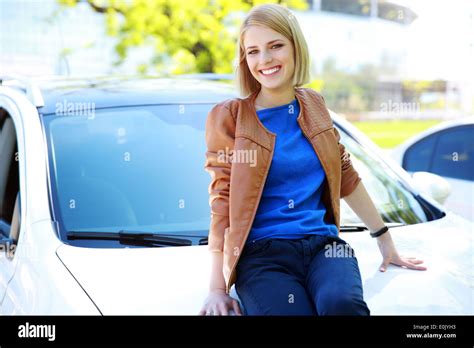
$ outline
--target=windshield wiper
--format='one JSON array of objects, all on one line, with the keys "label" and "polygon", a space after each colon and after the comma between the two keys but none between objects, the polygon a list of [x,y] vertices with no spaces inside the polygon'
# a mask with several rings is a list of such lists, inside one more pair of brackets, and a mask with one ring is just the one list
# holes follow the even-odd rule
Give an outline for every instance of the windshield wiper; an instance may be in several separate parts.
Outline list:
[{"label": "windshield wiper", "polygon": [[[343,232],[354,232],[367,231],[368,229],[366,226],[361,224],[362,225],[344,225],[340,227],[340,231]],[[385,223],[386,226],[390,228],[404,226],[406,226],[406,224],[400,223]]]},{"label": "windshield wiper", "polygon": [[340,229],[341,232],[354,232],[365,231],[369,229],[365,226],[351,225],[343,225],[345,226],[341,226]]},{"label": "windshield wiper", "polygon": [[80,239],[84,240],[117,240],[124,244],[141,245],[153,245],[184,246],[188,246],[192,245],[192,241],[188,239],[153,233],[145,232],[131,232],[122,230],[117,232],[107,232],[85,231],[69,231],[66,235],[69,240],[76,240]]}]

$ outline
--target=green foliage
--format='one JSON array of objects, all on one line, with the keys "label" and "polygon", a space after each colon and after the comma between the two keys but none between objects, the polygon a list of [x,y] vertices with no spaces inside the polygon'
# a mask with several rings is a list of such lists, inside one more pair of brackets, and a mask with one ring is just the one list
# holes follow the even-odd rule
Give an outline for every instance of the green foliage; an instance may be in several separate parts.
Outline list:
[{"label": "green foliage", "polygon": [[332,109],[336,111],[351,112],[357,112],[370,110],[373,106],[377,81],[378,72],[376,67],[368,64],[360,66],[356,72],[348,72],[337,67],[334,59],[327,59],[324,63],[322,72],[320,78],[322,79],[320,92],[324,95],[327,105]]},{"label": "green foliage", "polygon": [[391,121],[369,121],[353,122],[353,124],[368,136],[373,141],[379,146],[386,149],[394,148],[406,140],[415,135],[441,122],[440,120],[393,120]]},{"label": "green foliage", "polygon": [[[108,35],[119,39],[115,49],[119,57],[119,64],[126,59],[131,48],[147,45],[152,45],[154,54],[150,61],[137,67],[139,72],[146,73],[151,70],[163,73],[191,73],[202,72],[231,73],[233,69],[232,62],[235,57],[238,27],[243,14],[256,5],[264,3],[279,3],[293,9],[304,10],[308,6],[306,0],[163,0],[88,0],[87,2],[93,10],[104,15]],[[57,0],[64,6],[76,6],[79,0]]]},{"label": "green foliage", "polygon": [[324,81],[321,79],[314,79],[309,83],[305,85],[304,86],[304,87],[311,88],[318,92],[322,92],[322,90],[324,86]]}]

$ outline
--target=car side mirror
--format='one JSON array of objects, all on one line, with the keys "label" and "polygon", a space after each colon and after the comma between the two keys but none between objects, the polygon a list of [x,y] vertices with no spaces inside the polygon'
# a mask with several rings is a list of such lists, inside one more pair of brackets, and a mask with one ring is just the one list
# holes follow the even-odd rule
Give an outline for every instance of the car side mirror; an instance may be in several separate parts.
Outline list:
[{"label": "car side mirror", "polygon": [[444,204],[447,198],[452,192],[450,183],[440,176],[432,173],[420,171],[421,172],[413,172],[412,177],[415,182],[416,188],[422,192],[428,195],[440,204]]}]

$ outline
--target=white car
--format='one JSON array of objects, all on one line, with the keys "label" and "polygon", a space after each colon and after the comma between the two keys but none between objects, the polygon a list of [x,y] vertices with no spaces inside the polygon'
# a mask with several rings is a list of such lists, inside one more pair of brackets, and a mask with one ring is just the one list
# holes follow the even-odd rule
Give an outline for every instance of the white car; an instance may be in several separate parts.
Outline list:
[{"label": "white car", "polygon": [[[448,209],[474,222],[474,116],[464,118],[443,122],[409,139],[391,151],[391,155],[405,170],[412,174],[419,188],[424,191],[431,192],[434,197]],[[430,173],[437,174],[446,180],[438,180],[431,178],[426,181],[426,177],[432,177]]]},{"label": "white car", "polygon": [[[3,250],[0,260],[0,314],[161,315],[197,315],[207,294],[211,265],[207,244],[210,210],[208,203],[209,175],[203,170],[206,148],[204,134],[207,113],[216,102],[236,96],[234,90],[222,82],[175,78],[171,79],[93,79],[87,80],[53,79],[31,83],[3,80],[0,89],[0,244]],[[452,212],[447,212],[431,198],[420,193],[414,188],[412,180],[397,164],[384,157],[373,143],[353,126],[333,113],[334,121],[362,179],[387,224],[400,253],[424,259],[428,270],[423,272],[408,270],[392,266],[384,273],[378,272],[381,256],[376,243],[350,209],[342,202],[342,237],[354,248],[362,274],[365,299],[373,315],[424,314],[473,314],[473,224]],[[231,295],[238,297],[233,287]]]}]

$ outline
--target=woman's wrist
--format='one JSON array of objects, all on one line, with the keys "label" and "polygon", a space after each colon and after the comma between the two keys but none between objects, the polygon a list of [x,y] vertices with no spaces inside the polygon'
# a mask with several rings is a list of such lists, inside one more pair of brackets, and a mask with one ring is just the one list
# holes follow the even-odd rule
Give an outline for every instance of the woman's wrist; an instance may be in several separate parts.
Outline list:
[{"label": "woman's wrist", "polygon": [[371,237],[376,238],[380,237],[381,236],[388,232],[388,228],[387,226],[383,226],[383,227],[375,231],[371,232],[370,233]]},{"label": "woman's wrist", "polygon": [[376,237],[376,239],[378,243],[382,243],[386,242],[391,241],[391,236],[389,230],[378,237]]},{"label": "woman's wrist", "polygon": [[210,288],[210,292],[213,293],[219,293],[221,292],[226,293],[226,289],[224,288],[217,287],[215,288]]}]

